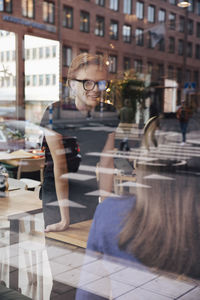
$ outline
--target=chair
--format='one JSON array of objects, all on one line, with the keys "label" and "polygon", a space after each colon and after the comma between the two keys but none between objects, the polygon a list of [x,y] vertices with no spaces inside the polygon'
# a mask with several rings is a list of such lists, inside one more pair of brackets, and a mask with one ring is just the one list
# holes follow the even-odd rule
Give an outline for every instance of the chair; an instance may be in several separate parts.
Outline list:
[{"label": "chair", "polygon": [[[19,164],[17,174],[17,179],[19,179],[24,182],[27,186],[28,189],[34,189],[40,186],[43,181],[43,172],[45,163],[45,159],[43,156],[42,158],[32,159],[21,159],[19,162]],[[21,178],[21,174],[27,172],[27,173],[34,172],[36,171],[40,171],[40,181],[35,180],[26,178]]]}]

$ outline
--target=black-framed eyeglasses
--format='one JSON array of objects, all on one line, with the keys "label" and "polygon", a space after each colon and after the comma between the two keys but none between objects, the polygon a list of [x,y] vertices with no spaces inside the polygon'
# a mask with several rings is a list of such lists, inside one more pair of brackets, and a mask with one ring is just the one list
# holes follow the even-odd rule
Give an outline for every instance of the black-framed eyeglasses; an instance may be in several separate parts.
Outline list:
[{"label": "black-framed eyeglasses", "polygon": [[93,90],[95,86],[96,85],[97,85],[99,90],[102,91],[106,90],[109,86],[109,81],[104,80],[96,81],[85,79],[86,80],[72,79],[69,81],[77,81],[82,83],[83,85],[84,90],[89,91]]}]

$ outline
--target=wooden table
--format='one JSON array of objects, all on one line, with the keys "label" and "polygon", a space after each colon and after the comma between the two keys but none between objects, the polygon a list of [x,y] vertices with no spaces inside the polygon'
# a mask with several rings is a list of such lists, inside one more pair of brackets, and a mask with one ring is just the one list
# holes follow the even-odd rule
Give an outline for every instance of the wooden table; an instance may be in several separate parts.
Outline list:
[{"label": "wooden table", "polygon": [[10,165],[18,167],[17,166],[19,165],[19,161],[22,159],[26,159],[28,158],[32,159],[36,157],[38,157],[38,158],[44,155],[43,153],[41,156],[41,153],[30,153],[22,149],[15,151],[11,153],[8,153],[4,151],[0,151],[0,161]]},{"label": "wooden table", "polygon": [[46,233],[45,236],[49,238],[54,239],[58,241],[60,241],[84,248],[86,248],[88,237],[88,236],[92,222],[92,220],[86,220],[88,221],[84,221],[70,225],[69,229],[65,230],[67,231],[58,232],[54,232]]}]

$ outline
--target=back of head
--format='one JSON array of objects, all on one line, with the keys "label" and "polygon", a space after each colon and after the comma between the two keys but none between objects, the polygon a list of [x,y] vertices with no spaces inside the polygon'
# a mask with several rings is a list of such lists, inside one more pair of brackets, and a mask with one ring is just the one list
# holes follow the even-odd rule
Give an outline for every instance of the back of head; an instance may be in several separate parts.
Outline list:
[{"label": "back of head", "polygon": [[[169,130],[170,124],[174,120],[161,119],[159,128],[154,137],[157,141],[157,147],[151,142],[147,150],[145,142],[141,146],[136,166],[137,186],[136,193],[137,197],[136,204],[124,222],[124,226],[120,234],[119,246],[134,255],[143,263],[148,266],[194,277],[200,278],[200,267],[199,263],[200,259],[200,241],[199,237],[200,233],[200,214],[199,179],[191,167],[190,163],[192,158],[189,157],[190,147],[186,150],[180,149],[180,143],[175,143],[179,137],[179,132]],[[145,135],[151,134],[145,139],[152,139],[152,131],[155,132],[157,117],[148,124],[149,128],[145,131]],[[199,131],[194,132],[199,135]]]}]

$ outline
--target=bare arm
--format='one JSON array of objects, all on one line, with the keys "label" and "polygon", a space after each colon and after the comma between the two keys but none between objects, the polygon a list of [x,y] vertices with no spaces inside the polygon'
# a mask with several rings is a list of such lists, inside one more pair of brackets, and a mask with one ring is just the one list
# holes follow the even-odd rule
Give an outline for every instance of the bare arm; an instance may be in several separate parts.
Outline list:
[{"label": "bare arm", "polygon": [[53,160],[54,166],[54,173],[56,192],[60,210],[61,217],[61,221],[58,223],[52,224],[47,226],[45,230],[46,232],[53,231],[61,231],[65,230],[69,227],[70,221],[69,211],[68,194],[68,180],[66,176],[61,177],[63,176],[62,175],[67,173],[67,164],[64,146],[63,143],[62,135],[54,132],[51,133],[46,135],[46,140],[48,144]]},{"label": "bare arm", "polygon": [[[102,152],[102,154],[99,165],[101,170],[101,168],[103,169],[105,168],[114,169],[114,161],[112,156],[106,156],[106,152],[108,154],[110,154],[109,151],[114,149],[115,133],[110,133],[108,136],[106,143]],[[102,171],[100,171],[99,174],[99,186],[100,190],[102,190],[106,192],[108,192],[108,194],[112,192],[113,184],[113,174],[111,173],[105,173]],[[102,199],[103,201],[103,196]],[[105,153],[105,157],[104,155]]]}]

